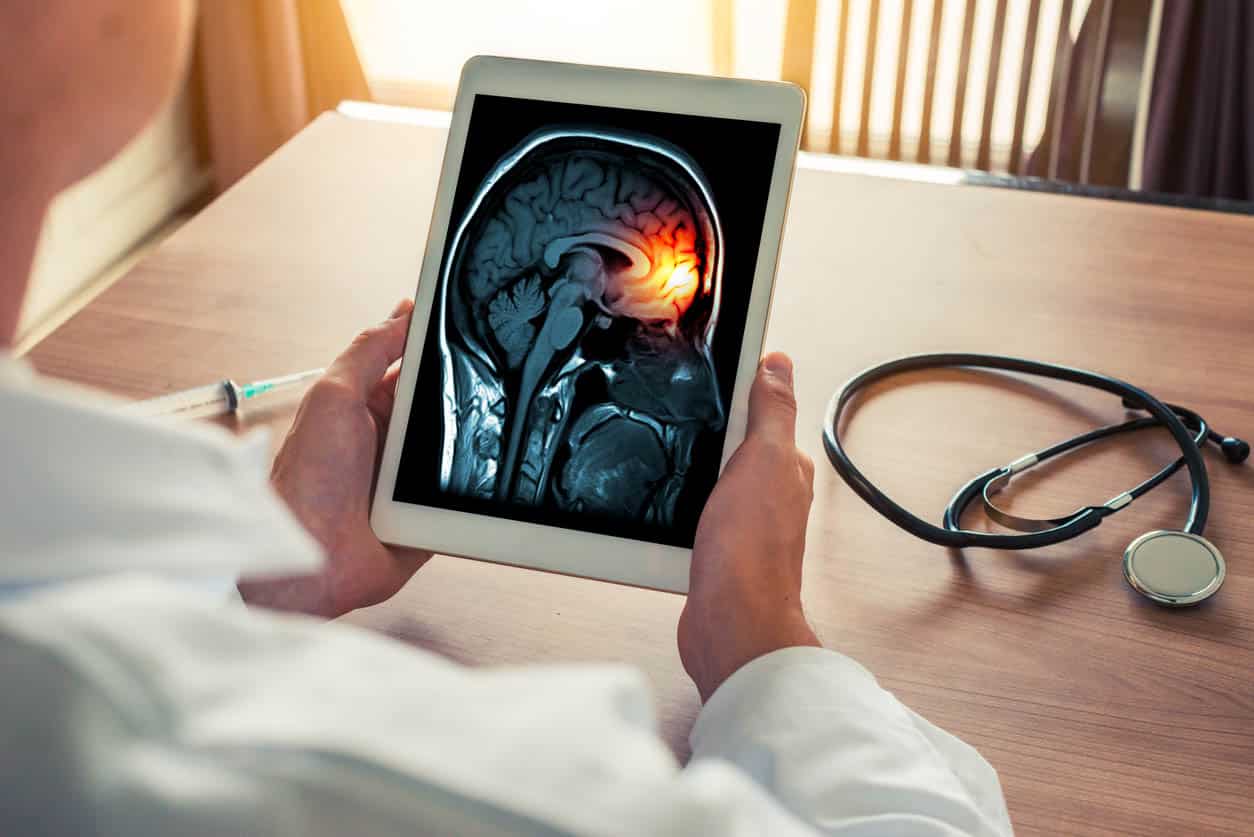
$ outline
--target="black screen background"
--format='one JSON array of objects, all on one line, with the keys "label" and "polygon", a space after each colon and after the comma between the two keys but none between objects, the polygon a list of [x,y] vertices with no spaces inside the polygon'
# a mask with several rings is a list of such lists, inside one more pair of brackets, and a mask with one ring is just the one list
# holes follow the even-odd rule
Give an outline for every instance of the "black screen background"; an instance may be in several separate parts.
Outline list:
[{"label": "black screen background", "polygon": [[[725,410],[730,408],[779,136],[779,125],[751,121],[477,95],[474,101],[442,259],[449,259],[453,232],[480,184],[497,162],[529,135],[542,128],[564,125],[593,126],[653,135],[684,150],[705,173],[723,229],[724,251],[720,312],[711,351]],[[692,548],[698,519],[716,480],[726,431],[702,433],[698,438],[684,490],[677,501],[673,526],[666,527],[541,507],[525,507],[443,493],[438,485],[443,427],[437,309],[433,305],[393,495],[394,501],[449,509],[688,548]]]}]

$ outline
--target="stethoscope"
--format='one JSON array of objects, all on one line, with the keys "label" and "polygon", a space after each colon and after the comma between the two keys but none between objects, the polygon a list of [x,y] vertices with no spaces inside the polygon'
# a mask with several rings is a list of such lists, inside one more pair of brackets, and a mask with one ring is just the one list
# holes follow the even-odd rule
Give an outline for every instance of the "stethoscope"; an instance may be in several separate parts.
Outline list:
[{"label": "stethoscope", "polygon": [[[905,357],[869,368],[848,381],[829,403],[823,434],[825,450],[835,469],[854,492],[886,518],[909,533],[934,544],[959,548],[1029,549],[1061,543],[1098,526],[1103,519],[1124,508],[1184,467],[1188,470],[1192,485],[1189,513],[1183,530],[1154,530],[1137,537],[1124,552],[1124,577],[1137,592],[1160,604],[1178,606],[1195,604],[1213,595],[1223,583],[1226,570],[1221,552],[1202,535],[1209,510],[1209,481],[1200,449],[1207,441],[1217,445],[1229,463],[1245,462],[1251,450],[1248,442],[1218,434],[1196,412],[1162,402],[1135,386],[1102,374],[1054,364],[996,355],[957,353],[940,353]],[[922,520],[885,495],[854,465],[840,442],[839,425],[851,398],[865,386],[897,374],[946,367],[994,369],[1066,381],[1103,390],[1120,397],[1125,408],[1147,412],[1147,416],[1092,430],[978,475],[958,490],[946,508],[941,527]],[[1107,437],[1155,426],[1165,427],[1179,445],[1181,456],[1141,483],[1099,505],[1083,507],[1060,517],[1040,519],[1017,516],[999,507],[992,498],[1018,474],[1062,454]],[[990,519],[1020,534],[978,531],[961,528],[961,514],[979,496]]]}]

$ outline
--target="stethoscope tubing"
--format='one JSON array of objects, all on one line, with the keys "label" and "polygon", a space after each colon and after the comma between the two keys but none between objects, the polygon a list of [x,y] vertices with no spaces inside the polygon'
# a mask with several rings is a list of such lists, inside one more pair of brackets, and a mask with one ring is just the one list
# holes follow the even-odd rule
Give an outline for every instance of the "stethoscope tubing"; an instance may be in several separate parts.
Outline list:
[{"label": "stethoscope tubing", "polygon": [[[866,369],[849,380],[829,401],[823,428],[824,449],[833,466],[850,488],[888,520],[919,538],[938,545],[958,548],[1031,549],[1063,542],[1093,528],[1132,499],[1153,488],[1182,467],[1187,468],[1192,484],[1190,507],[1184,531],[1201,537],[1209,511],[1210,495],[1208,474],[1199,447],[1211,432],[1197,414],[1162,402],[1147,392],[1124,381],[1106,375],[1056,364],[998,355],[967,353],[934,353],[904,357]],[[956,514],[976,495],[962,496],[975,485],[977,494],[987,482],[1006,473],[1007,467],[991,469],[964,486],[951,502],[941,527],[915,516],[876,487],[853,463],[840,441],[839,426],[851,398],[864,387],[894,375],[923,370],[953,367],[1004,371],[1069,382],[1105,391],[1120,397],[1128,407],[1145,410],[1150,416],[1098,429],[1037,452],[1032,464],[1113,434],[1156,425],[1165,427],[1179,445],[1181,456],[1141,484],[1102,505],[1085,507],[1058,525],[1036,532],[1013,534],[960,529]],[[1196,423],[1196,439],[1181,415]]]},{"label": "stethoscope tubing", "polygon": [[[992,486],[1000,479],[1003,485],[1017,473],[1027,469],[1012,470],[1011,466],[1003,466],[981,474],[959,489],[946,507],[943,520],[944,528],[953,532],[961,529],[960,520],[965,510],[976,497],[982,496],[989,516],[1010,527],[1025,531],[1038,531],[1047,527],[1042,524],[1063,525],[1080,512],[1075,512],[1048,520],[1026,520],[1005,512],[991,502],[989,496]],[[1105,426],[1071,438],[1030,455],[1032,469],[1062,454],[1118,434],[1160,426],[1154,418],[1140,418],[1113,425]],[[1118,495],[1106,504],[1112,508],[1108,515],[1124,508],[1133,500],[1143,495],[1176,473],[1184,464],[1184,457],[1179,457],[1125,493],[1127,500],[1116,503],[1123,495]],[[1208,437],[1218,437],[1198,414],[1173,404],[1166,405],[1182,419],[1186,427],[1197,428],[1193,440],[1200,448]]]}]

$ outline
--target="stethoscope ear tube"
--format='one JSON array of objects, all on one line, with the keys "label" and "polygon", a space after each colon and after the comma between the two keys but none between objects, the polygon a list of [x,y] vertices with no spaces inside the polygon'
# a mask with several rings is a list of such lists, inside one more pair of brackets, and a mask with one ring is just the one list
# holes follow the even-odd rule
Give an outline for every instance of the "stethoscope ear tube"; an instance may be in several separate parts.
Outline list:
[{"label": "stethoscope ear tube", "polygon": [[[1184,531],[1201,537],[1209,511],[1209,479],[1198,445],[1212,434],[1197,414],[1164,403],[1135,386],[1109,376],[1065,366],[998,355],[963,353],[939,353],[908,356],[872,367],[851,378],[829,401],[823,429],[824,450],[836,471],[855,493],[890,521],[919,538],[941,546],[962,548],[975,546],[999,549],[1028,549],[1060,543],[1098,526],[1101,520],[1168,477],[1182,466],[1188,469],[1192,485],[1190,508]],[[852,397],[866,386],[889,377],[907,372],[950,367],[997,370],[1065,381],[1106,391],[1123,399],[1126,406],[1148,411],[1149,417],[1083,434],[1030,457],[1032,464],[1107,435],[1148,426],[1162,425],[1171,433],[1181,451],[1181,457],[1132,490],[1117,495],[1104,505],[1084,507],[1067,517],[1035,523],[1057,524],[1026,533],[1011,534],[963,529],[958,522],[963,509],[992,482],[1016,473],[1015,464],[990,470],[964,485],[950,502],[940,527],[919,518],[881,492],[854,464],[840,442],[840,425]],[[1196,439],[1178,413],[1199,428]]]},{"label": "stethoscope ear tube", "polygon": [[[978,476],[957,492],[945,510],[944,527],[951,530],[957,530],[966,507],[978,496],[982,500],[986,515],[996,523],[1018,532],[1038,532],[1062,525],[1082,513],[1084,508],[1057,518],[1039,519],[1020,516],[1001,508],[992,496],[1007,487],[1014,476],[1027,470],[1035,468],[1055,457],[1103,439],[1125,433],[1159,426],[1154,418],[1140,418],[1113,425],[1097,428],[1023,457],[1001,468],[994,469]],[[1108,500],[1101,508],[1106,509],[1105,516],[1120,510],[1177,472],[1185,463],[1181,456],[1136,486]],[[1194,433],[1194,442],[1200,447],[1209,438],[1220,443],[1223,450],[1225,440],[1212,431],[1202,417],[1191,411],[1173,404],[1166,404]]]}]

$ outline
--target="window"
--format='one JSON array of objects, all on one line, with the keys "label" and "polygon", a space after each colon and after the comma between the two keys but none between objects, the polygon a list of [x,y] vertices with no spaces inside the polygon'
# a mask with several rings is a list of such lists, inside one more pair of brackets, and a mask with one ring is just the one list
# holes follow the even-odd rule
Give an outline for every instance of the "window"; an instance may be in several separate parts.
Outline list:
[{"label": "window", "polygon": [[[797,46],[810,79],[807,147],[820,151],[832,147],[833,131],[838,131],[840,151],[851,153],[858,137],[872,0],[543,0],[459,0],[439,3],[404,0],[342,0],[375,98],[385,103],[449,108],[460,67],[469,56],[482,53],[695,73],[716,73],[751,78],[780,79],[785,47],[785,24],[790,12],[812,27]],[[896,95],[895,78],[903,24],[910,29],[902,93],[902,158],[912,159],[919,142],[933,3],[929,0],[876,0],[875,58],[870,96],[870,156],[886,156]],[[1005,167],[1014,128],[1017,93],[1026,54],[1025,41],[1031,0],[1008,0],[992,118],[993,169]],[[943,0],[936,74],[936,93],[931,122],[932,160],[943,160],[953,115],[967,0]],[[976,0],[972,20],[971,55],[966,74],[962,160],[971,165],[980,136],[997,0]],[[1054,50],[1063,6],[1062,0],[1040,0],[1024,126],[1024,148],[1030,150],[1042,137],[1053,71]],[[833,128],[837,42],[842,10],[848,26],[839,125]],[[1074,0],[1069,27],[1074,36],[1090,0]]]},{"label": "window", "polygon": [[459,0],[455,2],[410,2],[406,0],[343,0],[344,8],[375,96],[385,102],[433,107],[449,107],[461,65],[473,54],[490,54],[692,73],[730,73],[747,77],[778,78],[782,42],[784,1],[780,0],[548,0],[539,3],[513,0]]}]

